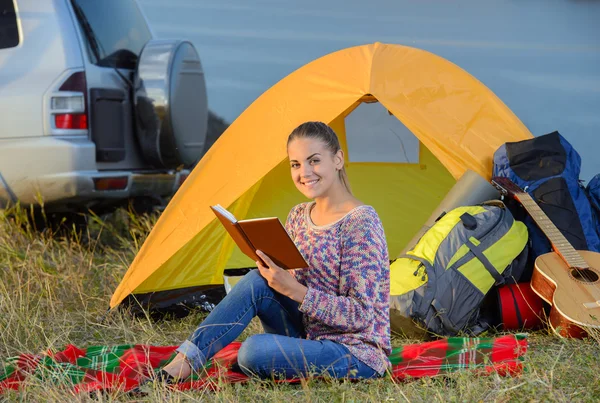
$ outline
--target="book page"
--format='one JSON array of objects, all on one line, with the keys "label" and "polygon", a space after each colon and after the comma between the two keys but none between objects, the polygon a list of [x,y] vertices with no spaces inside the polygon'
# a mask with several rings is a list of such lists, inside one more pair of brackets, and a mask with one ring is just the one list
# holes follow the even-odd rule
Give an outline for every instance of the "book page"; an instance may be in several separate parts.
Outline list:
[{"label": "book page", "polygon": [[233,223],[235,223],[238,221],[235,217],[234,215],[224,208],[219,204],[213,206],[215,210],[216,210],[226,218]]},{"label": "book page", "polygon": [[258,221],[273,220],[275,219],[280,220],[276,217],[267,217],[263,218],[257,218],[245,219],[239,222],[249,222]]}]

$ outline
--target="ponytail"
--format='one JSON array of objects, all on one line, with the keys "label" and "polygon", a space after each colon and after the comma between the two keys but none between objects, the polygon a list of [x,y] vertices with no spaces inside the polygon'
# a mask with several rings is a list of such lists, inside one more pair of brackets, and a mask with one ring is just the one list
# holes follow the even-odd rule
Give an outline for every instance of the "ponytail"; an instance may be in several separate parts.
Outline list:
[{"label": "ponytail", "polygon": [[346,189],[351,195],[353,194],[351,189],[347,173],[344,166],[337,172],[339,173],[339,177],[342,183]]}]

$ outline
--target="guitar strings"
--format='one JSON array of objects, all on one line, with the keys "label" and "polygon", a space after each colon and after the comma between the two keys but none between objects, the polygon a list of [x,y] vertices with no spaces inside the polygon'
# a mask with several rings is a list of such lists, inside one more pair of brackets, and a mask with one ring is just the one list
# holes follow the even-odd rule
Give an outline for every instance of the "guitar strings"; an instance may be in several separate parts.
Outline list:
[{"label": "guitar strings", "polygon": [[[565,234],[563,229],[558,228],[556,224],[548,217],[546,212],[543,210],[541,205],[548,204],[543,198],[535,198],[531,195],[529,193],[523,192],[525,194],[533,201],[546,216],[546,217],[552,224],[561,234],[569,244],[572,248],[571,242],[567,238]],[[595,283],[598,279],[598,275],[595,279],[592,274],[595,275],[594,271],[589,269],[571,266],[569,263],[569,269],[576,272],[580,276],[588,283]],[[581,260],[585,262],[585,259],[581,255],[577,249],[573,248]],[[554,207],[568,211],[570,210],[559,205],[551,205]],[[577,277],[571,272],[570,274],[577,280]],[[571,231],[567,231],[567,234],[574,235]],[[526,210],[528,208],[524,206]],[[595,287],[599,287],[596,284]]]}]

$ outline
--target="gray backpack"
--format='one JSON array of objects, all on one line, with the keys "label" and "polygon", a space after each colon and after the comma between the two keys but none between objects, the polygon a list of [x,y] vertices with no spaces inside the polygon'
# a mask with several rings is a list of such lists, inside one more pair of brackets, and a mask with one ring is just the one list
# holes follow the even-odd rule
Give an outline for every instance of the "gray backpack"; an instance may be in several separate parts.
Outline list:
[{"label": "gray backpack", "polygon": [[518,280],[523,270],[527,256],[528,233],[525,224],[514,220],[512,215],[499,200],[480,205],[455,208],[441,217],[421,238],[411,250],[392,262],[390,269],[390,313],[392,330],[398,333],[412,334],[407,329],[410,322],[438,335],[449,336],[455,335],[461,331],[477,335],[489,326],[479,319],[479,306],[492,286]]}]

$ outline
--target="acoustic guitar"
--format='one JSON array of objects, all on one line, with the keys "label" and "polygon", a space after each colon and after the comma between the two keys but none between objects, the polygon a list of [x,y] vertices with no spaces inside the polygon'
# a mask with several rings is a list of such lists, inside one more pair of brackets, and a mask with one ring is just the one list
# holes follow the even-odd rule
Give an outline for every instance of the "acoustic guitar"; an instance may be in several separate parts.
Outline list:
[{"label": "acoustic guitar", "polygon": [[532,218],[550,241],[554,251],[540,256],[535,261],[531,284],[533,291],[552,306],[549,315],[549,323],[555,333],[562,337],[584,338],[594,331],[600,333],[600,253],[579,250],[575,250],[559,230],[538,205],[532,197],[507,178],[499,177],[494,177],[491,182],[503,194],[513,197],[522,204]]}]

